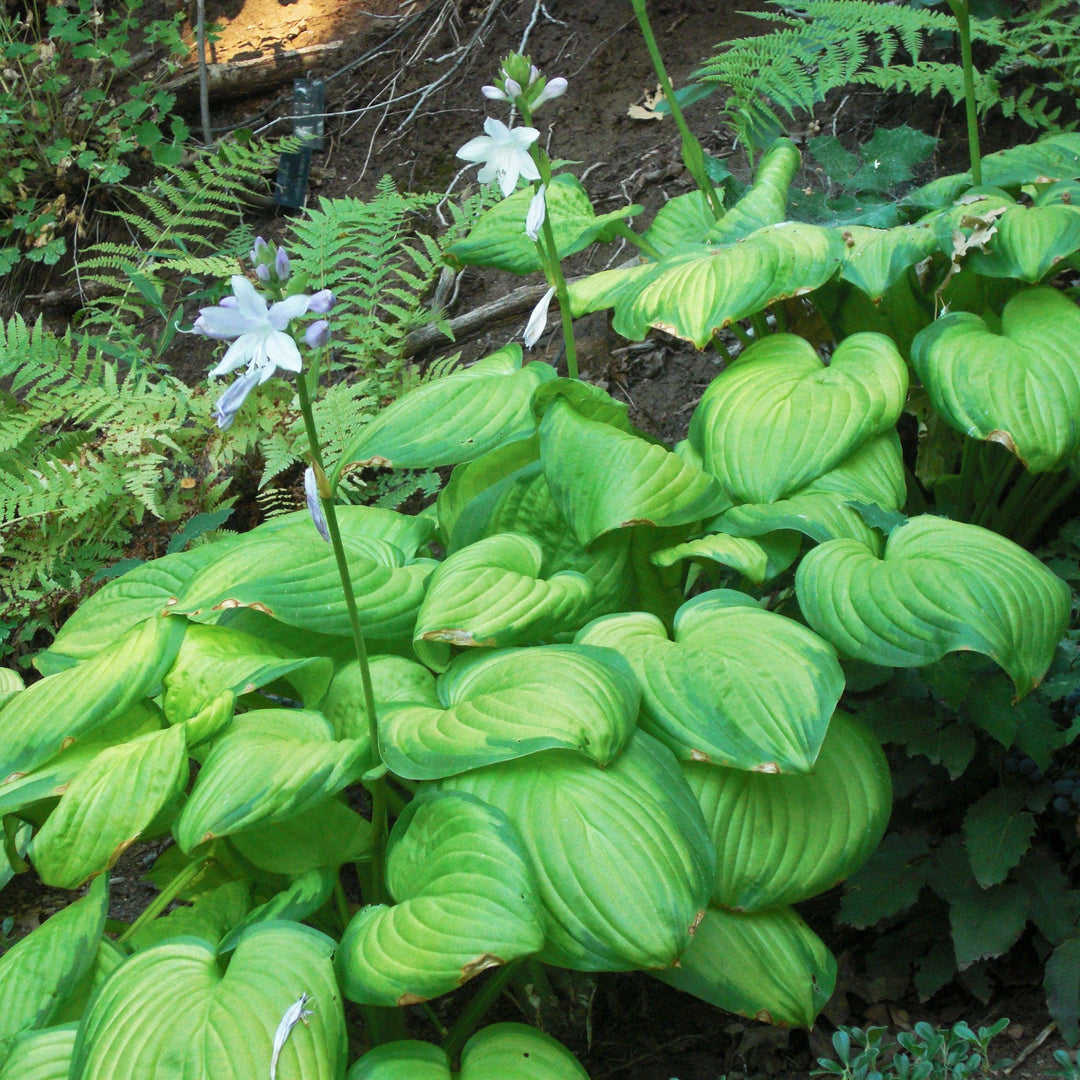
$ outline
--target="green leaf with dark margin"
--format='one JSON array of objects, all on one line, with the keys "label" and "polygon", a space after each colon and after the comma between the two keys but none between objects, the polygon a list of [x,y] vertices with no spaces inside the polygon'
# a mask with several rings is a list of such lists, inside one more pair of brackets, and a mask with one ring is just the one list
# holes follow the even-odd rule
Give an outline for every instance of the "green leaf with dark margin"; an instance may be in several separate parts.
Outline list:
[{"label": "green leaf with dark margin", "polygon": [[178,844],[186,852],[215,837],[237,833],[257,823],[275,823],[310,809],[359,778],[366,768],[369,751],[367,739],[334,740],[332,728],[320,714],[303,710],[255,710],[235,717],[229,729],[215,741],[174,829]]},{"label": "green leaf with dark margin", "polygon": [[387,1006],[411,1005],[450,992],[483,971],[538,952],[545,941],[535,879],[523,843],[505,813],[471,796],[457,792],[434,792],[410,803],[394,827],[387,854],[387,886],[397,902],[394,906],[370,905],[358,911],[346,928],[336,959],[344,995],[361,1004]]},{"label": "green leaf with dark margin", "polygon": [[606,532],[641,524],[663,527],[692,523],[714,515],[725,507],[720,487],[713,478],[666,448],[581,416],[568,404],[557,400],[548,410],[540,426],[540,449],[542,466],[553,500],[581,545],[587,547]]},{"label": "green leaf with dark margin", "polygon": [[142,700],[121,715],[77,741],[40,767],[28,773],[19,779],[0,787],[0,816],[19,810],[37,801],[59,797],[90,761],[107,748],[161,729],[166,724],[158,705]]},{"label": "green leaf with dark margin", "polygon": [[67,670],[41,680],[13,697],[0,710],[0,788],[54,757],[73,743],[122,715],[139,700],[156,694],[178,651],[186,629],[185,620],[155,617],[142,622],[100,653]]},{"label": "green leaf with dark margin", "polygon": [[382,410],[345,448],[333,475],[334,482],[344,469],[365,465],[377,465],[389,468],[428,468],[470,461],[503,444],[528,437],[536,429],[530,402],[534,389],[555,376],[555,370],[545,363],[531,363],[522,367],[521,346],[507,345],[498,351],[443,378],[425,383]]},{"label": "green leaf with dark margin", "polygon": [[173,666],[165,677],[164,710],[171,724],[181,723],[195,716],[226,689],[238,695],[252,692],[280,678],[287,680],[298,691],[307,707],[316,706],[325,693],[332,674],[333,664],[328,658],[300,656],[239,631],[217,626],[192,625],[188,630]]},{"label": "green leaf with dark margin", "polygon": [[438,682],[439,701],[433,706],[413,703],[391,706],[380,714],[380,746],[383,759],[392,772],[410,779],[435,779],[554,748],[574,749],[604,767],[622,751],[634,731],[641,694],[636,679],[621,655],[612,650],[579,645],[553,645],[458,656]]},{"label": "green leaf with dark margin", "polygon": [[806,621],[844,655],[883,666],[917,667],[938,661],[949,651],[970,650],[988,655],[1010,674],[1019,697],[1036,687],[1048,667],[1068,619],[1070,600],[1068,587],[1031,554],[1000,535],[970,524],[924,515],[893,531],[887,542],[883,560],[876,558],[866,546],[843,538],[823,544],[806,554],[796,574],[796,593]]},{"label": "green leaf with dark margin", "polygon": [[1020,787],[1001,786],[991,790],[969,806],[964,818],[963,831],[965,844],[977,882],[983,889],[1002,883],[1028,849],[1035,831],[1035,820],[1032,814],[1023,810],[1026,794]]},{"label": "green leaf with dark margin", "polygon": [[282,1048],[277,1070],[278,1080],[336,1080],[344,1071],[347,1048],[344,1015],[331,960],[335,943],[323,934],[298,924],[274,922],[253,927],[245,934],[225,971],[220,968],[212,945],[191,936],[166,942],[133,956],[115,971],[93,1000],[80,1026],[72,1058],[72,1075],[82,1080],[115,1080],[118,1060],[129,1077],[169,1077],[268,1078],[275,1034],[285,1014],[304,992],[311,1015],[292,1029]]},{"label": "green leaf with dark margin", "polygon": [[34,660],[43,674],[51,674],[46,669],[50,656],[65,663],[71,659],[88,659],[146,620],[163,614],[188,580],[199,570],[213,562],[231,545],[240,541],[241,537],[223,537],[192,550],[165,556],[136,567],[118,578],[108,582],[97,592],[82,603],[61,628],[49,649]]},{"label": "green leaf with dark margin", "polygon": [[438,782],[443,789],[466,791],[505,811],[521,836],[537,879],[544,918],[546,941],[540,960],[574,970],[599,971],[666,968],[673,964],[687,948],[707,902],[715,872],[715,855],[698,806],[669,750],[639,731],[623,753],[604,770],[577,753],[557,750],[481,769]]},{"label": "green leaf with dark margin", "polygon": [[299,922],[309,917],[321,908],[332,896],[338,877],[336,869],[326,867],[307,870],[292,881],[289,886],[247,913],[239,923],[224,936],[218,945],[218,955],[233,949],[250,926],[276,919]]},{"label": "green leaf with dark margin", "polygon": [[124,851],[143,834],[187,783],[188,765],[185,729],[180,726],[146,734],[102,751],[87,764],[72,781],[30,846],[30,858],[44,883],[56,888],[77,889],[86,879],[112,867]]},{"label": "green leaf with dark margin", "polygon": [[10,1053],[0,1070],[0,1080],[68,1080],[71,1057],[78,1024],[74,1022],[65,1025],[25,1032],[18,1036],[12,1045]]},{"label": "green leaf with dark margin", "polygon": [[710,907],[697,929],[690,949],[683,955],[679,967],[652,973],[661,981],[692,994],[723,1009],[775,1025],[810,1027],[831,996],[836,982],[836,962],[831,953],[793,909],[784,908],[752,913],[737,913]]},{"label": "green leaf with dark margin", "polygon": [[[455,268],[470,265],[490,267],[520,275],[533,273],[542,269],[536,243],[525,235],[526,216],[535,191],[530,185],[501,200],[482,214],[465,238],[454,242],[444,251],[444,257]],[[546,209],[560,260],[582,250],[594,242],[608,242],[613,239],[618,223],[643,211],[640,205],[623,206],[604,215],[597,216],[583,184],[570,173],[560,173],[552,178],[545,192]]]},{"label": "green leaf with dark margin", "polygon": [[630,340],[642,340],[650,328],[659,329],[704,348],[718,331],[780,300],[809,293],[830,279],[842,263],[844,244],[838,232],[813,225],[785,222],[763,227],[736,242],[671,255],[659,262],[623,269],[606,270],[571,283],[570,294],[574,317],[614,307],[614,330]]},{"label": "green leaf with dark margin", "polygon": [[939,319],[915,336],[911,359],[937,410],[950,425],[965,435],[1003,444],[1034,473],[1062,468],[1080,454],[1080,346],[1080,308],[1061,293],[1047,287],[1020,292],[1005,305],[998,333],[978,315],[958,311]]},{"label": "green leaf with dark margin", "polygon": [[[382,715],[384,706],[405,702],[437,707],[439,703],[433,674],[421,664],[403,657],[389,655],[371,657],[368,665],[373,689],[377,715]],[[364,697],[362,669],[359,661],[353,660],[337,670],[319,709],[332,725],[336,739],[368,738],[369,724]]]},{"label": "green leaf with dark margin", "polygon": [[775,334],[750,347],[709,385],[694,412],[689,429],[689,444],[700,455],[703,468],[719,479],[735,503],[771,502],[790,496],[837,467],[868,442],[892,429],[905,404],[908,380],[906,367],[894,343],[882,334],[862,333],[845,338],[825,367],[813,346],[792,334]]},{"label": "green leaf with dark margin", "polygon": [[88,972],[94,961],[104,927],[108,904],[108,875],[102,875],[93,882],[86,896],[62,909],[13,946],[0,959],[0,1060],[4,1057],[13,1037],[21,1032],[47,1026],[55,1014],[66,992]]},{"label": "green leaf with dark margin", "polygon": [[346,1080],[455,1080],[528,1080],[588,1080],[587,1074],[570,1052],[549,1035],[521,1024],[499,1023],[484,1028],[470,1038],[461,1053],[461,1072],[452,1074],[446,1055],[440,1048],[428,1043],[410,1040],[388,1043],[369,1051],[350,1069]]},{"label": "green leaf with dark margin", "polygon": [[763,610],[753,599],[732,590],[716,590],[699,595],[683,605],[675,616],[673,643],[659,619],[641,612],[609,616],[594,621],[576,636],[579,643],[606,646],[622,652],[635,672],[644,692],[640,726],[667,745],[679,758],[762,772],[808,772],[812,767],[843,688],[843,675],[832,647],[800,623]]},{"label": "green leaf with dark margin", "polygon": [[562,571],[542,579],[543,550],[538,542],[524,533],[507,533],[486,537],[451,555],[435,570],[416,620],[412,645],[418,657],[437,672],[447,668],[451,647],[496,647],[539,642],[561,632],[571,632],[580,626],[595,594],[590,580],[576,571]]},{"label": "green leaf with dark margin", "polygon": [[892,790],[886,758],[874,736],[856,720],[839,710],[833,717],[812,774],[772,776],[692,762],[684,764],[684,775],[698,799],[717,850],[717,873],[711,903],[743,912],[794,904],[829,889],[859,869],[876,849],[892,812]]},{"label": "green leaf with dark margin", "polygon": [[251,887],[248,881],[230,880],[198,893],[189,904],[182,905],[142,926],[129,939],[130,947],[139,952],[169,940],[186,937],[195,937],[217,948],[220,940],[241,923],[251,908]]},{"label": "green leaf with dark margin", "polygon": [[337,868],[345,863],[357,861],[369,855],[372,843],[370,822],[338,800],[330,799],[285,820],[271,823],[260,822],[257,828],[232,834],[228,839],[228,845],[257,867],[267,872],[297,877],[309,870],[324,867]]},{"label": "green leaf with dark margin", "polygon": [[[351,630],[334,552],[312,529],[309,539],[281,530],[256,530],[244,536],[244,544],[231,546],[224,555],[195,574],[182,589],[172,609],[202,623],[216,620],[223,611],[247,606],[295,627],[348,637]],[[434,563],[424,558],[410,562],[400,548],[387,540],[343,536],[343,544],[356,597],[361,628],[371,642],[394,642],[408,639]]]},{"label": "green leaf with dark margin", "polygon": [[687,559],[699,559],[720,564],[736,571],[755,584],[763,584],[773,579],[789,567],[798,556],[801,545],[800,533],[791,530],[780,530],[755,538],[736,537],[725,533],[714,533],[654,552],[650,557],[652,562],[663,568]]}]

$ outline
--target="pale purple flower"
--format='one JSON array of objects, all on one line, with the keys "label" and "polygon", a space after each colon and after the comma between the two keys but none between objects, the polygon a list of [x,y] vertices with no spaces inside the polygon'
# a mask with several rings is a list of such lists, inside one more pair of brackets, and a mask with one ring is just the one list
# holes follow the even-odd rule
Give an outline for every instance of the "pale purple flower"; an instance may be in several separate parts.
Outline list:
[{"label": "pale purple flower", "polygon": [[234,380],[217,400],[213,406],[212,415],[220,430],[225,431],[231,426],[236,414],[242,406],[250,391],[260,382],[260,373],[256,370],[247,373]]},{"label": "pale purple flower", "polygon": [[509,100],[503,90],[496,86],[492,85],[485,85],[481,87],[481,92],[484,97],[490,100],[505,101]]},{"label": "pale purple flower", "polygon": [[532,241],[537,241],[546,216],[546,185],[541,184],[530,202],[526,218],[525,233]]},{"label": "pale purple flower", "polygon": [[269,247],[268,242],[263,237],[259,236],[255,238],[253,249],[250,253],[250,259],[253,265],[258,265],[262,259],[264,253]]},{"label": "pale purple flower", "polygon": [[533,128],[523,127],[511,129],[497,119],[489,118],[484,123],[485,135],[472,139],[459,150],[456,156],[467,161],[484,164],[477,175],[481,184],[496,180],[504,197],[509,196],[514,190],[520,175],[531,181],[541,179],[538,169],[527,150],[539,137],[539,131]]},{"label": "pale purple flower", "polygon": [[313,468],[309,466],[305,472],[304,479],[306,502],[315,527],[324,540],[330,544],[330,537],[318,488],[318,483]]},{"label": "pale purple flower", "polygon": [[550,303],[556,291],[555,287],[550,287],[534,308],[529,319],[523,337],[524,343],[529,349],[535,345],[543,333],[546,327]]},{"label": "pale purple flower", "polygon": [[222,359],[210,372],[211,377],[228,374],[247,364],[249,373],[258,372],[260,384],[270,378],[277,368],[297,372],[301,371],[302,363],[299,351],[293,338],[285,332],[289,322],[307,311],[310,298],[305,294],[297,294],[268,306],[267,301],[244,276],[236,275],[231,278],[235,305],[220,305],[201,309],[194,328],[195,332],[216,340],[234,340]]},{"label": "pale purple flower", "polygon": [[270,282],[270,270],[268,266],[260,263],[254,267],[255,275],[261,283],[266,284]]},{"label": "pale purple flower", "polygon": [[327,314],[333,307],[336,303],[336,296],[328,289],[322,289],[311,296],[309,301],[308,310],[320,314]]},{"label": "pale purple flower", "polygon": [[568,86],[568,82],[565,78],[557,77],[548,81],[544,88],[532,103],[533,111],[548,102],[562,96],[566,91]]},{"label": "pale purple flower", "polygon": [[305,343],[312,348],[320,348],[326,345],[329,338],[329,322],[323,318],[308,325],[305,330],[304,337]]},{"label": "pale purple flower", "polygon": [[291,268],[289,258],[285,249],[279,246],[276,253],[274,264],[274,269],[279,282],[285,282],[290,275]]},{"label": "pale purple flower", "polygon": [[529,85],[530,87],[540,78],[540,71],[536,65],[530,65],[530,72]]}]

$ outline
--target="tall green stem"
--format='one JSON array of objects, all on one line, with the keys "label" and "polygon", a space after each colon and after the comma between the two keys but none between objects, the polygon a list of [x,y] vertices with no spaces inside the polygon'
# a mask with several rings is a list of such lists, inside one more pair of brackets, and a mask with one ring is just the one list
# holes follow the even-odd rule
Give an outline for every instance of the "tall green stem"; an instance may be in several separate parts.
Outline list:
[{"label": "tall green stem", "polygon": [[[302,376],[296,383],[321,501],[343,591],[361,678],[371,746],[370,766],[375,771],[381,764],[378,745],[378,725],[373,687],[365,640],[361,627],[347,559],[336,515],[336,509],[326,476],[319,439],[306,383]],[[372,799],[372,896],[365,899],[375,903],[385,903],[389,899],[385,885],[385,859],[387,820],[385,781],[376,775],[366,783]]]},{"label": "tall green stem", "polygon": [[960,39],[964,82],[968,142],[973,185],[978,186],[982,184],[981,158],[979,139],[974,77],[974,69],[968,0],[948,0],[950,8],[957,22]]},{"label": "tall green stem", "polygon": [[715,217],[719,219],[724,213],[723,205],[708,177],[705,167],[704,153],[700,143],[690,130],[676,98],[674,89],[663,62],[656,39],[648,19],[645,0],[631,0],[632,5],[666,101],[682,137],[682,150],[684,163],[700,189],[706,196]]},{"label": "tall green stem", "polygon": [[460,1015],[442,1044],[442,1048],[452,1062],[457,1057],[465,1043],[503,990],[514,976],[521,961],[515,961],[504,965],[494,972]]},{"label": "tall green stem", "polygon": [[158,917],[179,894],[202,874],[213,860],[212,850],[202,859],[188,864],[167,884],[143,911],[116,940],[119,945],[123,944],[145,925]]}]

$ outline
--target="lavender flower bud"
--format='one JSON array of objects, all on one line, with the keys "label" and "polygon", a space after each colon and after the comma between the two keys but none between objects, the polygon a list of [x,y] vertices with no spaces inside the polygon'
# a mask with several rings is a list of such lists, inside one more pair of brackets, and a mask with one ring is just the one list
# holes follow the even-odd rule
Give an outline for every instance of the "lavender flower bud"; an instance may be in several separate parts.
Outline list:
[{"label": "lavender flower bud", "polygon": [[492,85],[485,85],[481,87],[481,92],[484,97],[490,100],[504,101],[508,100],[506,94],[496,86]]},{"label": "lavender flower bud", "polygon": [[274,270],[279,281],[283,283],[287,280],[290,275],[290,260],[284,248],[279,247],[276,252],[274,264]]},{"label": "lavender flower bud", "polygon": [[329,324],[327,320],[320,319],[312,323],[305,329],[304,338],[306,344],[312,348],[320,348],[326,345],[329,338]]},{"label": "lavender flower bud", "polygon": [[328,314],[336,302],[336,296],[328,289],[324,289],[317,292],[310,297],[308,305],[308,310],[317,314]]},{"label": "lavender flower bud", "polygon": [[568,81],[564,78],[558,77],[548,81],[544,88],[532,103],[532,107],[534,110],[542,105],[563,95],[566,91],[568,86]]},{"label": "lavender flower bud", "polygon": [[256,370],[246,373],[233,381],[215,403],[213,407],[212,415],[220,430],[225,431],[232,425],[236,415],[250,392],[260,381],[260,372]]},{"label": "lavender flower bud", "polygon": [[504,87],[506,96],[509,100],[513,100],[522,94],[522,89],[519,83],[515,80],[507,76],[504,80]]},{"label": "lavender flower bud", "polygon": [[270,281],[270,271],[269,267],[261,263],[255,266],[255,274],[259,281],[265,284]]},{"label": "lavender flower bud", "polygon": [[304,479],[306,502],[314,524],[318,532],[326,542],[330,544],[330,537],[319,493],[317,480],[313,468],[309,466],[306,470]]},{"label": "lavender flower bud", "polygon": [[253,248],[250,253],[250,258],[252,263],[257,266],[260,262],[263,256],[263,252],[270,247],[263,237],[259,236],[255,239]]}]

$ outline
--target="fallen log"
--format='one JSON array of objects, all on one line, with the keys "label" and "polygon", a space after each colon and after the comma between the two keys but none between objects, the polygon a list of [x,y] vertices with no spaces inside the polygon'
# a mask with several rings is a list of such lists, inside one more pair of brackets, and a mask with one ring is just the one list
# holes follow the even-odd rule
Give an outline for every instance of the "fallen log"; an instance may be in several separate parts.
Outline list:
[{"label": "fallen log", "polygon": [[[241,98],[260,94],[290,80],[301,76],[341,48],[344,41],[336,41],[282,52],[249,60],[207,65],[210,97]],[[199,75],[197,66],[193,66],[162,85],[161,89],[176,95],[176,108],[185,109],[198,105]]]}]

